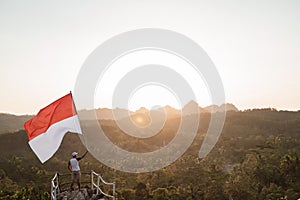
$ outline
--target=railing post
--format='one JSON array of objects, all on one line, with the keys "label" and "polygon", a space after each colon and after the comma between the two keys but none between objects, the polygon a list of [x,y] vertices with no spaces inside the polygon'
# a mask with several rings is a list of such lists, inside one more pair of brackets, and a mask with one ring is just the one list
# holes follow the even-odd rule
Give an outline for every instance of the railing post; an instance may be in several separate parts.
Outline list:
[{"label": "railing post", "polygon": [[91,185],[92,190],[94,189],[94,185],[93,182],[94,184],[94,179],[93,174],[94,176],[93,171],[91,171],[91,183],[92,187]]},{"label": "railing post", "polygon": [[98,175],[97,184],[97,193],[96,194],[98,195],[99,188],[100,182],[100,177]]},{"label": "railing post", "polygon": [[58,182],[57,177],[57,172],[51,180],[51,200],[56,200],[57,198],[56,199],[57,193],[56,192],[57,188],[55,184],[56,183]]},{"label": "railing post", "polygon": [[61,190],[60,185],[60,179],[59,181],[60,177],[60,176],[58,172],[57,173],[57,184],[58,190],[57,190],[59,194],[60,192],[60,188]]},{"label": "railing post", "polygon": [[56,187],[54,190],[54,200],[58,200],[57,199]]},{"label": "railing post", "polygon": [[51,181],[51,194],[50,192],[51,196],[51,200],[53,200],[53,183],[52,185],[53,181],[52,179]]},{"label": "railing post", "polygon": [[115,200],[115,182],[113,182],[113,200]]}]

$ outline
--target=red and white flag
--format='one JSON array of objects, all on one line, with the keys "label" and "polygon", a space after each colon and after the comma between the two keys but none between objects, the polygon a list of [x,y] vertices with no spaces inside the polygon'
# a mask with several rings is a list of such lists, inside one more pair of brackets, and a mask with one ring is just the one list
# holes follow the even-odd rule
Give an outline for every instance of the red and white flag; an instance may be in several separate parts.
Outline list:
[{"label": "red and white flag", "polygon": [[59,147],[65,134],[68,132],[72,132],[82,134],[79,121],[73,101],[71,93],[57,100],[46,107],[40,110],[38,114],[34,117],[26,122],[25,122],[24,126],[27,132],[29,140],[29,144],[31,148],[40,160],[43,163],[52,157]]}]

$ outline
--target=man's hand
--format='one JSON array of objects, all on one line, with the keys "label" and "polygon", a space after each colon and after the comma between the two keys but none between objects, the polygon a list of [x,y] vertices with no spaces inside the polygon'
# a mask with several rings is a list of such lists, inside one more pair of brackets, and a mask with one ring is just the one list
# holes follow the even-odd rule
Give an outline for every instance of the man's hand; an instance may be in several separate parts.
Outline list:
[{"label": "man's hand", "polygon": [[85,157],[88,152],[87,150],[80,158],[81,159]]}]

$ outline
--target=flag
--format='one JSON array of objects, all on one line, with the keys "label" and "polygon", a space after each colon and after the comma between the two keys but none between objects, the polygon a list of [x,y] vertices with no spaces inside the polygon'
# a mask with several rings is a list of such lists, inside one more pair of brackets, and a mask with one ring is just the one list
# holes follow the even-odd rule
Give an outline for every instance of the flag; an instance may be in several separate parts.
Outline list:
[{"label": "flag", "polygon": [[24,127],[28,135],[29,140],[29,144],[31,148],[42,163],[43,163],[52,157],[59,147],[65,134],[68,132],[73,132],[77,133],[82,134],[79,121],[75,107],[73,101],[71,92],[69,93],[39,111],[39,113],[34,117],[26,122],[25,121]]}]

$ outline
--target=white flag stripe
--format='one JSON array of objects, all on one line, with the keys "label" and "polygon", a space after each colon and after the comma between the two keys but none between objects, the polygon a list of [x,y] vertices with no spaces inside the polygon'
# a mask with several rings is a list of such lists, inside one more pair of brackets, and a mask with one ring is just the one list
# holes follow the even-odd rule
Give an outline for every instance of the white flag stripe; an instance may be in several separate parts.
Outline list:
[{"label": "white flag stripe", "polygon": [[45,133],[41,134],[38,136],[29,141],[29,144],[31,148],[43,164],[46,161],[51,158],[58,149],[63,139],[64,135],[68,132],[72,132],[82,134],[78,117],[79,116],[75,115],[71,117],[70,117],[58,122],[53,124],[49,127]]}]

